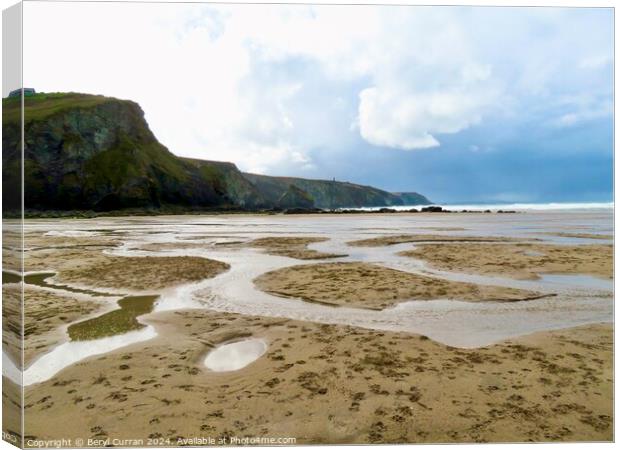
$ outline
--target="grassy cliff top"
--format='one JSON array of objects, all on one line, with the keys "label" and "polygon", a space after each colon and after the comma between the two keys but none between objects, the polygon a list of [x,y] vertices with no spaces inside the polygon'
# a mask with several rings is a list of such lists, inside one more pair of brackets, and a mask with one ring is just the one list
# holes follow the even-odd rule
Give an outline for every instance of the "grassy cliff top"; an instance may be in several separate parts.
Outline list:
[{"label": "grassy cliff top", "polygon": [[[97,95],[74,93],[40,93],[24,98],[25,118],[25,122],[41,120],[60,112],[75,108],[88,108],[109,102],[121,102],[134,103],[127,100],[121,100],[114,98]],[[18,123],[20,120],[20,115],[21,97],[11,97],[2,99],[3,113],[3,124]]]}]

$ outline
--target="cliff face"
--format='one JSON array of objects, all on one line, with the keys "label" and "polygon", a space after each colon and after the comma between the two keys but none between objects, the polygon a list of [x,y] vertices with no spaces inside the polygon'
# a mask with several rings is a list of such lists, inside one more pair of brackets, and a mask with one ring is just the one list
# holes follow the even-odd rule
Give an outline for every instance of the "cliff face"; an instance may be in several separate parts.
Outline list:
[{"label": "cliff face", "polygon": [[402,205],[429,205],[432,203],[424,196],[416,192],[396,192],[398,193],[391,193],[400,200]]},{"label": "cliff face", "polygon": [[[25,143],[24,156],[25,208],[35,210],[114,210],[126,208],[159,208],[167,206],[194,208],[228,207],[245,209],[377,206],[429,203],[426,198],[415,193],[393,194],[375,188],[347,183],[284,177],[273,177],[243,173],[232,163],[208,161],[176,157],[158,142],[148,127],[142,109],[134,102],[98,96],[68,93],[64,94],[39,94],[25,99]],[[20,183],[20,98],[3,99],[3,201],[7,210],[20,208],[20,196],[12,188]]]},{"label": "cliff face", "polygon": [[245,177],[249,179],[268,199],[275,199],[281,197],[292,185],[308,193],[314,202],[314,206],[320,208],[339,208],[373,206],[422,205],[431,203],[426,197],[416,193],[407,193],[395,194],[372,187],[345,182],[325,180],[313,180],[289,177],[277,177],[244,173]]},{"label": "cliff face", "polygon": [[259,208],[266,208],[274,206],[274,201],[268,201],[260,190],[247,179],[238,169],[235,164],[229,162],[209,161],[186,158],[181,159],[198,168],[201,176],[210,181],[218,191],[223,193],[230,204],[236,205],[242,208],[254,209]]},{"label": "cliff face", "polygon": [[[175,156],[157,141],[145,122],[142,110],[133,102],[80,94],[45,94],[25,99],[25,140],[24,157],[25,207],[29,209],[82,209],[111,210],[132,207],[158,207],[167,204],[189,206],[226,204],[225,194],[217,191],[213,183],[203,177],[197,168]],[[13,171],[19,164],[19,99],[5,99],[3,103],[3,178],[10,183],[10,178],[19,175]],[[16,199],[9,199],[11,206]]]},{"label": "cliff face", "polygon": [[277,201],[277,206],[281,208],[312,208],[315,206],[314,199],[305,191],[291,184],[288,188],[280,197]]}]

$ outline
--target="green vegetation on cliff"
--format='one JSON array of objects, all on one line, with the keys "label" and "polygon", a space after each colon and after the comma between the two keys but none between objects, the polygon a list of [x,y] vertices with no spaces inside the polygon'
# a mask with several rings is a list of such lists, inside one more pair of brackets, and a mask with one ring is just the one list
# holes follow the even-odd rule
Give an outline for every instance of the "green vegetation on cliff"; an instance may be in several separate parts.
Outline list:
[{"label": "green vegetation on cliff", "polygon": [[238,169],[235,164],[229,162],[209,161],[186,158],[181,159],[198,168],[202,176],[214,185],[215,189],[225,195],[229,202],[242,208],[254,209],[259,208],[267,208],[273,206],[273,202],[269,202],[263,195]]},{"label": "green vegetation on cliff", "polygon": [[[81,209],[108,210],[141,207],[159,207],[166,204],[187,206],[224,205],[227,199],[215,190],[213,184],[204,179],[197,168],[172,154],[156,140],[145,121],[142,109],[134,102],[104,97],[70,93],[66,94],[39,94],[25,99],[24,120],[25,139],[24,146],[25,205],[27,209],[45,210],[50,209],[62,210]],[[20,172],[14,170],[19,164],[20,153],[19,136],[19,102],[7,98],[3,103],[3,183],[13,185]],[[15,196],[4,190],[3,197],[6,207],[20,207]]]},{"label": "green vegetation on cliff", "polygon": [[[38,94],[24,99],[24,162],[25,208],[31,210],[87,210],[110,211],[132,208],[160,209],[181,208],[189,209],[230,208],[241,209],[382,206],[429,203],[425,197],[415,193],[394,194],[374,188],[350,183],[285,177],[274,177],[243,173],[232,163],[179,158],[159,143],[149,128],[139,105],[131,101],[92,95],[70,93]],[[3,99],[3,199],[6,210],[18,210],[22,205],[17,187],[21,184],[21,150],[20,139],[21,115],[19,98]]]}]

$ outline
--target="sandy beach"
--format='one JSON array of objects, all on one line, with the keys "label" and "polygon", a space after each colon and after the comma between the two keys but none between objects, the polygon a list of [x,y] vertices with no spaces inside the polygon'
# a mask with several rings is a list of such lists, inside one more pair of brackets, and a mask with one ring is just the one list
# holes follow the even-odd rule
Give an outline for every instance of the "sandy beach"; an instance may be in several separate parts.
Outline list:
[{"label": "sandy beach", "polygon": [[[30,439],[92,439],[105,445],[108,439],[126,439],[125,445],[186,445],[194,439],[293,438],[297,444],[338,443],[604,441],[612,440],[613,341],[611,271],[613,245],[595,237],[611,227],[610,214],[536,214],[507,219],[503,216],[406,214],[386,220],[382,215],[270,217],[255,216],[124,218],[77,220],[29,220],[26,227],[25,382],[25,435]],[[258,342],[266,348],[246,365],[230,372],[209,370],[204,360],[217,349],[242,342]],[[3,335],[5,357],[18,367],[20,351],[16,345],[20,322],[6,320]],[[4,411],[15,411],[20,401],[14,373],[5,372]],[[6,311],[16,318],[19,288],[8,274],[3,289]],[[18,434],[18,422],[9,428]]]},{"label": "sandy beach", "polygon": [[401,302],[415,300],[434,300],[444,298],[452,299],[457,298],[462,301],[523,301],[541,298],[544,294],[505,287],[487,286],[439,279],[405,272],[366,263],[332,263],[296,266],[266,273],[255,280],[256,285],[263,290],[275,295],[299,298],[309,301],[339,306],[346,305],[356,307],[382,310]]},{"label": "sandy beach", "polygon": [[[121,437],[144,440],[161,438],[173,445],[193,436],[232,437],[254,436],[295,437],[300,444],[344,443],[566,441],[579,440],[611,440],[612,392],[612,328],[605,324],[534,335],[471,351],[440,345],[422,336],[405,333],[388,333],[352,327],[322,325],[305,322],[196,311],[181,311],[159,314],[149,319],[161,333],[156,339],[78,363],[48,381],[28,388],[25,401],[28,434],[40,439],[89,437],[96,438]],[[266,355],[237,373],[213,373],[204,368],[204,356],[216,345],[251,336],[264,338],[269,346]]]},{"label": "sandy beach", "polygon": [[229,268],[227,264],[205,258],[189,257],[111,257],[103,256],[85,266],[81,265],[72,269],[60,271],[57,282],[78,285],[83,285],[95,288],[114,289],[137,291],[151,291],[185,283],[194,282],[215,276]]},{"label": "sandy beach", "polygon": [[401,252],[401,255],[417,258],[429,262],[432,266],[443,270],[505,276],[521,279],[536,279],[543,273],[564,274],[584,274],[611,279],[613,275],[613,245],[557,245],[524,243],[508,245],[504,244],[472,244],[464,245],[460,243],[440,246],[424,245],[414,250]]},{"label": "sandy beach", "polygon": [[264,249],[270,254],[305,260],[320,259],[325,259],[342,257],[347,255],[342,254],[324,253],[309,249],[308,246],[310,244],[329,241],[327,238],[307,237],[265,237],[250,242],[251,246]]},{"label": "sandy beach", "polygon": [[[455,236],[445,235],[423,234],[390,235],[351,241],[347,244],[354,247],[374,247],[407,243],[440,242],[505,242],[518,241],[518,239],[507,237],[485,236]],[[450,231],[450,229],[444,229],[444,231]],[[535,237],[531,240],[537,240]],[[458,231],[465,231],[463,229]]]}]

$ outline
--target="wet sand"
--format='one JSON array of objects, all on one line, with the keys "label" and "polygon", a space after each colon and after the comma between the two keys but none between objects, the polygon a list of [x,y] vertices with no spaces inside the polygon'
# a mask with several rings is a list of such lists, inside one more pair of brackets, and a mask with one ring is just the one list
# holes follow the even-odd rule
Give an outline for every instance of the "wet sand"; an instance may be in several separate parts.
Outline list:
[{"label": "wet sand", "polygon": [[105,304],[82,297],[78,298],[68,293],[52,292],[42,289],[26,285],[23,290],[26,297],[25,306],[25,328],[24,363],[26,367],[39,356],[66,339],[62,326],[83,318],[103,308]]},{"label": "wet sand", "polygon": [[[22,409],[22,388],[7,377],[13,369],[18,374],[21,367],[21,356],[23,351],[22,328],[22,318],[21,293],[18,285],[5,284],[3,271],[2,299],[2,370],[3,374],[2,385],[2,422],[3,440],[19,445],[19,437],[22,433],[21,413]],[[2,266],[4,271],[11,270],[17,273],[21,270],[22,258],[22,224],[20,220],[14,219],[9,219],[5,217],[2,221]]]},{"label": "wet sand", "polygon": [[551,236],[555,236],[569,238],[587,239],[604,240],[612,240],[614,235],[606,234],[579,233],[573,232],[551,232],[549,233],[540,233],[545,234]]},{"label": "wet sand", "polygon": [[519,279],[538,279],[540,274],[585,274],[610,279],[613,275],[613,245],[559,245],[532,243],[506,244],[450,243],[438,245],[419,245],[413,250],[401,252],[401,255],[424,260],[434,267],[442,270],[480,274],[497,275]]},{"label": "wet sand", "polygon": [[3,350],[14,362],[20,362],[23,348],[22,335],[22,311],[21,290],[19,284],[3,284],[2,289],[2,312],[3,316],[2,325],[2,338]]},{"label": "wet sand", "polygon": [[297,259],[305,260],[320,259],[339,258],[348,255],[320,252],[306,248],[310,244],[327,241],[327,238],[307,237],[266,237],[254,240],[248,244],[252,247],[261,248],[268,253],[274,255],[284,256]]},{"label": "wet sand", "polygon": [[216,275],[228,270],[229,266],[225,263],[205,258],[188,257],[112,257],[103,255],[92,263],[87,265],[83,265],[67,270],[61,271],[58,277],[58,282],[80,285],[85,285],[96,288],[118,289],[136,291],[152,291],[190,282],[196,282]]},{"label": "wet sand", "polygon": [[[2,383],[2,421],[3,431],[9,434],[10,438],[15,440],[13,444],[18,446],[22,428],[21,419],[22,404],[21,391],[21,387],[7,378],[3,376]],[[4,440],[8,440],[6,437]]]},{"label": "wet sand", "polygon": [[308,301],[337,306],[347,306],[380,310],[393,306],[401,302],[415,300],[457,299],[463,301],[521,301],[541,298],[543,294],[511,288],[480,285],[446,280],[405,272],[367,263],[325,263],[290,267],[268,272],[255,279],[255,283],[260,289],[275,295],[298,298]]},{"label": "wet sand", "polygon": [[[610,325],[594,325],[533,335],[470,351],[447,347],[419,335],[376,331],[351,327],[193,310],[153,314],[149,320],[160,332],[158,338],[77,363],[46,382],[26,389],[26,434],[40,439],[120,437],[169,439],[163,445],[178,445],[178,439],[194,437],[292,436],[299,444],[346,443],[566,441],[582,440],[607,441],[612,440],[612,330]],[[263,339],[270,345],[263,356],[238,372],[212,372],[203,365],[206,353],[219,344],[250,336]]]},{"label": "wet sand", "polygon": [[[47,380],[25,386],[26,435],[35,438],[116,438],[169,439],[161,445],[181,445],[177,438],[244,436],[296,437],[297,444],[338,443],[570,441],[612,440],[612,315],[605,312],[612,292],[575,289],[561,278],[551,285],[536,281],[537,273],[611,273],[611,246],[561,245],[530,242],[536,233],[557,228],[597,233],[609,226],[609,214],[545,214],[448,216],[418,213],[410,215],[300,216],[256,217],[252,216],[127,218],[27,221],[26,271],[58,272],[49,282],[69,287],[143,296],[159,294],[158,306],[137,304],[124,319],[149,331],[140,342],[119,335],[116,346],[73,359]],[[96,298],[85,293],[39,289],[51,310],[66,306],[72,314],[49,318],[42,308],[27,318],[26,329],[33,329],[33,340],[26,341],[34,366],[43,351],[48,357],[81,321],[108,316],[120,297]],[[465,256],[444,273],[424,256],[430,249],[452,247],[472,258],[486,258],[490,269],[503,253],[487,251],[490,247],[519,248],[526,258],[543,258],[531,273],[509,263],[488,272],[475,272]],[[205,366],[205,356],[219,345],[254,338],[269,344],[263,356],[236,372],[213,372]],[[19,389],[4,376],[5,429],[18,430],[19,424],[5,414],[19,408]],[[436,242],[384,239],[386,220],[402,236],[422,236],[428,230],[446,232]],[[417,318],[431,324],[456,324],[447,336],[429,328],[416,333]],[[276,297],[254,288],[253,279],[267,279],[283,290]],[[9,321],[3,330],[4,350],[9,349],[16,324]],[[302,290],[329,306],[294,300]],[[438,342],[458,342],[458,336],[477,337],[459,349]],[[525,299],[530,293],[556,296],[515,303],[493,301]],[[339,263],[322,263],[317,255],[345,255]],[[563,247],[565,252],[543,257],[541,247]],[[19,308],[4,284],[5,308]],[[465,229],[474,242],[448,242],[446,236],[457,241]],[[370,246],[347,246],[347,242],[374,240]],[[98,336],[85,336],[95,346],[107,341]],[[357,326],[336,323],[349,315]],[[424,252],[415,257],[396,254],[410,250]],[[478,280],[480,273],[498,277]],[[529,281],[513,280],[515,272]],[[543,242],[556,237],[537,235]],[[490,336],[478,336],[486,326]]]},{"label": "wet sand", "polygon": [[161,252],[176,251],[185,249],[190,250],[212,249],[221,245],[230,246],[234,245],[245,244],[245,241],[241,240],[237,237],[223,236],[179,236],[175,242],[153,242],[145,244],[141,244],[135,248],[135,250]]},{"label": "wet sand", "polygon": [[463,236],[424,234],[417,234],[415,235],[389,235],[359,240],[351,241],[347,243],[349,246],[358,247],[375,247],[407,243],[430,242],[509,242],[518,241],[518,239],[505,237],[483,236]]}]

